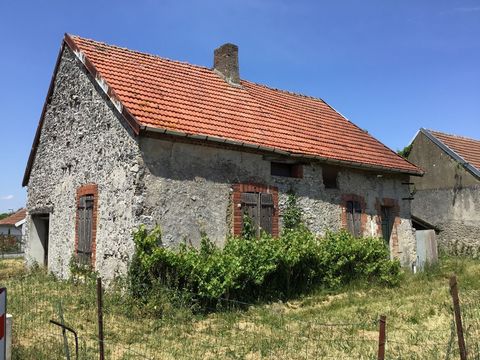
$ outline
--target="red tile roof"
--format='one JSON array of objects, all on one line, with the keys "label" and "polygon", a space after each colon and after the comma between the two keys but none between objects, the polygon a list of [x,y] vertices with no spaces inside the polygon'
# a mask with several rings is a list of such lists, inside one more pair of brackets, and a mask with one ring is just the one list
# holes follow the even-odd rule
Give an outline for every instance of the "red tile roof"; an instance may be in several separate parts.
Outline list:
[{"label": "red tile roof", "polygon": [[[84,63],[90,73],[104,82],[103,87],[115,104],[122,103],[118,108],[129,122],[136,133],[153,129],[162,132],[173,132],[178,135],[200,137],[206,140],[240,143],[244,146],[261,148],[297,156],[305,156],[352,166],[369,167],[381,171],[389,171],[414,174],[423,174],[422,170],[401,157],[370,135],[349,121],[322,100],[271,88],[241,79],[241,86],[232,86],[210,68],[167,59],[67,34],[64,43],[71,48]],[[27,185],[36,146],[35,143],[22,184]],[[36,143],[40,136],[37,130]]]},{"label": "red tile roof", "polygon": [[18,222],[26,218],[26,209],[21,209],[11,215],[1,220],[0,221],[0,225],[14,225]]},{"label": "red tile roof", "polygon": [[471,138],[448,134],[436,131],[429,130],[429,132],[444,144],[467,162],[480,171],[480,140],[476,140]]}]

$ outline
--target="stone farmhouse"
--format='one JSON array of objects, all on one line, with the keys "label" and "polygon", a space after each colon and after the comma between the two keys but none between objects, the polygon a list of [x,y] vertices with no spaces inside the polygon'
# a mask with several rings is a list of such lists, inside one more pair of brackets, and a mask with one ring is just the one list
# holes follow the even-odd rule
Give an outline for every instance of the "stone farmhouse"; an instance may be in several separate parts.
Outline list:
[{"label": "stone farmhouse", "polygon": [[134,250],[132,231],[141,224],[162,226],[164,246],[173,246],[185,242],[197,245],[203,232],[221,246],[228,234],[241,234],[243,213],[248,212],[258,228],[277,236],[282,229],[282,212],[289,192],[294,192],[303,211],[306,224],[316,233],[346,228],[356,235],[384,236],[393,254],[409,267],[415,260],[415,238],[411,220],[408,183],[410,175],[422,175],[422,170],[404,159],[345,118],[322,100],[267,87],[239,78],[238,47],[227,43],[214,51],[214,68],[187,64],[66,34],[64,38],[33,144],[23,182],[28,188],[27,244],[26,255],[28,262],[42,263],[59,276],[68,276],[68,263],[73,254],[90,264],[106,278],[123,273]]},{"label": "stone farmhouse", "polygon": [[412,178],[416,190],[412,204],[412,214],[423,222],[430,225],[439,231],[438,238],[439,247],[454,253],[465,253],[479,256],[480,250],[480,140],[447,134],[422,128],[418,131],[411,144],[411,149],[407,159],[425,170],[425,176]]}]

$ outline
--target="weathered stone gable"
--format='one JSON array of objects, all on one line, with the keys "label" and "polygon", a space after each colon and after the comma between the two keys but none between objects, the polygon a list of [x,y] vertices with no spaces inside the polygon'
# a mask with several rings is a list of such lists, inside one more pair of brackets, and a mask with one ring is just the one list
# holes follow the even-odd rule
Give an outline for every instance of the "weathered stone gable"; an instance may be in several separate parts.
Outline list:
[{"label": "weathered stone gable", "polygon": [[[55,273],[64,276],[68,274],[68,263],[74,250],[76,211],[76,189],[83,184],[93,183],[98,185],[99,198],[96,255],[96,268],[105,276],[113,276],[115,272],[124,272],[126,260],[134,253],[131,238],[132,229],[138,225],[134,215],[141,203],[141,195],[136,192],[139,176],[141,157],[136,140],[106,99],[94,84],[72,52],[66,47],[62,54],[55,80],[54,89],[45,113],[44,123],[28,186],[28,209],[30,213],[50,211],[49,242],[49,269]],[[27,247],[27,260],[32,261]],[[33,226],[30,215],[29,227]]]}]

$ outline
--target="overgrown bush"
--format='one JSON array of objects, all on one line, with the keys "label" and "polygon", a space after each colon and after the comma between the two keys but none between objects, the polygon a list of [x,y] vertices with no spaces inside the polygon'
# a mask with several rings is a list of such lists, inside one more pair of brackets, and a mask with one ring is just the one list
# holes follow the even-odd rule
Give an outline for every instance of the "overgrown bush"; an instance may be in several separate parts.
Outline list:
[{"label": "overgrown bush", "polygon": [[284,298],[317,287],[336,288],[352,281],[367,280],[391,286],[398,282],[400,271],[399,261],[390,261],[388,250],[381,239],[371,238],[355,238],[345,231],[337,233],[328,233],[323,238],[319,238],[302,225],[286,231],[278,239],[264,233],[258,238],[253,237],[246,239],[239,237],[230,237],[223,248],[219,248],[204,236],[198,249],[190,246],[182,245],[177,251],[163,247],[161,241],[161,232],[158,227],[149,233],[143,225],[134,235],[136,250],[130,269],[130,289],[134,295],[147,300],[153,296],[153,291],[161,286],[190,293],[193,299],[201,304],[215,304],[218,299],[223,298],[247,301]]}]

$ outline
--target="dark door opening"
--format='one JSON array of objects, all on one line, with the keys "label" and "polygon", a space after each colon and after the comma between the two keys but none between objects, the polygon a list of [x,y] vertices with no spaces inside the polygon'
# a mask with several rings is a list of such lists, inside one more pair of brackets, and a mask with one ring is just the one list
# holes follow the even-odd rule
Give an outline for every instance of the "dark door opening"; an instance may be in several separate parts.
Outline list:
[{"label": "dark door opening", "polygon": [[382,235],[384,239],[387,244],[390,244],[390,239],[392,232],[394,222],[393,215],[392,207],[382,206],[381,209],[381,215],[382,231]]},{"label": "dark door opening", "polygon": [[36,215],[33,215],[32,218],[33,225],[31,239],[31,248],[32,256],[38,264],[48,267],[48,258],[49,236],[49,214],[40,214]]}]

